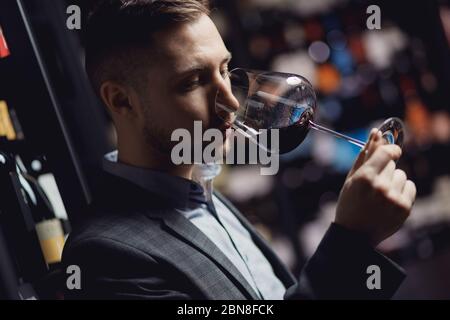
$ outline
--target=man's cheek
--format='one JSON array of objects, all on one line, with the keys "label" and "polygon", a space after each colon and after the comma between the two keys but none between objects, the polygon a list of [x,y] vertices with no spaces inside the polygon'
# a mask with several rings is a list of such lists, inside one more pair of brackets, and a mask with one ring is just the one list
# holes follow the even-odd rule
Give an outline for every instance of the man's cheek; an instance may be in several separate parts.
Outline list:
[{"label": "man's cheek", "polygon": [[196,121],[200,121],[204,130],[208,129],[211,123],[208,113],[194,106],[175,115],[173,116],[181,120],[184,125],[188,128],[193,128],[194,126],[194,122]]}]

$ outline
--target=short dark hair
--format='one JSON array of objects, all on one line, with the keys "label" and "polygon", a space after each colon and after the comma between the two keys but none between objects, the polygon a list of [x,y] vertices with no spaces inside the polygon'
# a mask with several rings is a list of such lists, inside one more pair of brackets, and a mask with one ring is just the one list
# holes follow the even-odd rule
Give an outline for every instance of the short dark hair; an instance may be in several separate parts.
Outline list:
[{"label": "short dark hair", "polygon": [[209,0],[107,0],[99,2],[89,16],[85,32],[85,61],[87,74],[97,95],[104,81],[111,80],[128,83],[137,86],[142,79],[142,71],[146,67],[142,65],[144,56],[151,50],[153,45],[151,37],[153,33],[169,28],[179,23],[194,21],[203,14],[210,15]]}]

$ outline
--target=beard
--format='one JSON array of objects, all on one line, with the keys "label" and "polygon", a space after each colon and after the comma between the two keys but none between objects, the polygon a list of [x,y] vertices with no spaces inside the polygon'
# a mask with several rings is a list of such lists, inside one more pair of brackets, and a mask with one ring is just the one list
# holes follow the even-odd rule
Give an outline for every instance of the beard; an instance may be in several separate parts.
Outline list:
[{"label": "beard", "polygon": [[171,141],[171,133],[169,129],[165,128],[158,123],[148,110],[145,110],[145,116],[146,120],[143,129],[143,134],[145,143],[150,147],[160,153],[164,155],[170,156],[171,151],[175,143]]},{"label": "beard", "polygon": [[[162,156],[170,158],[173,148],[181,142],[177,141],[171,141],[172,134],[175,129],[173,129],[169,126],[164,126],[165,121],[158,121],[158,118],[154,116],[154,111],[149,108],[144,109],[145,122],[142,133],[145,142],[149,147],[162,155]],[[194,155],[195,146],[196,144],[203,154],[204,149],[213,141],[203,141],[203,133],[208,128],[202,128],[202,136],[197,138],[192,130],[186,128],[191,134],[191,163],[194,163]],[[220,142],[220,146],[218,150],[218,156],[224,159],[230,148],[230,139],[226,134],[225,130],[219,129],[221,131],[223,138]],[[209,121],[210,125],[209,128],[219,128],[224,125],[222,120],[215,118]],[[220,141],[213,140],[216,144]]]}]

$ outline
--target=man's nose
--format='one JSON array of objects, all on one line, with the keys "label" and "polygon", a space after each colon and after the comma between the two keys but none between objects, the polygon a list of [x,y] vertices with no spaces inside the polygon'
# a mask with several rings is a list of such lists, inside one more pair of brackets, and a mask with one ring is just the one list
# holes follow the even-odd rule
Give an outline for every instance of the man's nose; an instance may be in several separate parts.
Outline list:
[{"label": "man's nose", "polygon": [[240,105],[239,102],[233,94],[230,83],[229,79],[225,79],[221,78],[220,82],[218,84],[216,99],[216,108],[223,109],[222,111],[227,111],[232,113],[238,110]]}]

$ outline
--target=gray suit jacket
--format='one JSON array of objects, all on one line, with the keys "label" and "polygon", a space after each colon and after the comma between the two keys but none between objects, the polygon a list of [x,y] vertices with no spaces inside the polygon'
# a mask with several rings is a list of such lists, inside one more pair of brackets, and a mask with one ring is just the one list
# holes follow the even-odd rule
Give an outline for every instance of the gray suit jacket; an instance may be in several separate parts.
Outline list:
[{"label": "gray suit jacket", "polygon": [[[65,299],[258,299],[256,293],[226,256],[195,226],[175,210],[175,206],[170,200],[145,190],[136,185],[121,178],[105,173],[98,193],[85,221],[74,227],[66,243],[63,254],[63,265],[78,265],[81,270],[81,289],[66,290]],[[271,264],[275,273],[288,289],[285,298],[388,298],[394,294],[404,276],[401,270],[392,262],[372,249],[362,237],[335,225],[331,226],[315,254],[306,265],[297,282],[275,254],[244,217],[225,199],[218,195],[249,231],[254,241]],[[383,273],[383,286],[381,290],[368,290],[366,284],[366,267],[372,264],[380,265]]]}]

